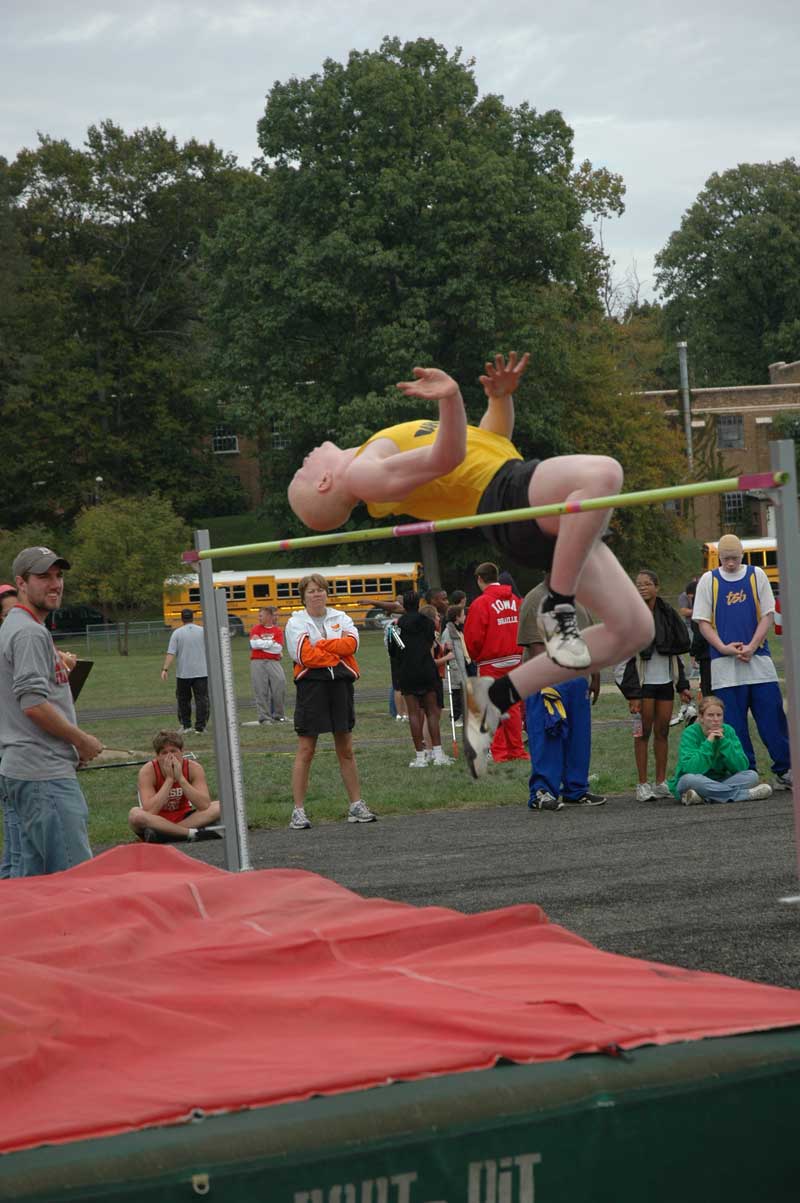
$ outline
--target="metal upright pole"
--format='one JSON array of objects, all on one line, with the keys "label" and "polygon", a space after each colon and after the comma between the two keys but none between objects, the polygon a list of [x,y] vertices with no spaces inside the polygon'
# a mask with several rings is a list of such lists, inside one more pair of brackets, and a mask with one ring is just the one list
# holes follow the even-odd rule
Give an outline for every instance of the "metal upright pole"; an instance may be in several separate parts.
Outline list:
[{"label": "metal upright pole", "polygon": [[679,364],[682,400],[682,406],[687,458],[689,474],[693,474],[693,438],[691,420],[691,405],[688,372],[688,362],[687,357],[688,345],[686,341],[679,341],[677,345],[679,357]]},{"label": "metal upright pole", "polygon": [[[224,589],[214,589],[212,561],[208,559],[198,562],[200,595],[203,617],[217,772],[217,782],[225,833],[225,852],[227,869],[234,871],[250,869],[247,831],[238,729],[238,719],[232,665],[227,605]],[[195,532],[195,550],[200,551],[210,549],[209,532],[204,530]]]},{"label": "metal upright pole", "polygon": [[[770,494],[775,508],[778,564],[780,580],[781,616],[785,685],[793,783],[798,875],[800,879],[800,782],[797,777],[800,770],[800,515],[798,504],[798,486],[794,442],[790,440],[771,441],[770,448],[772,468],[788,473],[787,483]],[[784,901],[800,902],[800,895]]]}]

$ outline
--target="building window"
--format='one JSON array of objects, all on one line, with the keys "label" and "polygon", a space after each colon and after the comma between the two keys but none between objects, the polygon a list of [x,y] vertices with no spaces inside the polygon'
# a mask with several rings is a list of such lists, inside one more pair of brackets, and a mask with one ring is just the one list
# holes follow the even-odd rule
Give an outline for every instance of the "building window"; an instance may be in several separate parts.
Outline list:
[{"label": "building window", "polygon": [[722,496],[722,520],[724,525],[735,525],[741,522],[744,516],[744,495],[738,491],[733,493],[724,493]]},{"label": "building window", "polygon": [[238,453],[239,449],[238,442],[238,437],[227,424],[218,424],[214,429],[212,437],[212,448],[213,452],[219,454],[234,453]]},{"label": "building window", "polygon": [[288,448],[289,442],[286,434],[279,419],[273,417],[271,430],[272,448],[275,451],[284,450]]},{"label": "building window", "polygon": [[730,414],[721,414],[716,416],[717,438],[717,449],[744,449],[745,445],[744,438],[744,421],[742,415]]}]

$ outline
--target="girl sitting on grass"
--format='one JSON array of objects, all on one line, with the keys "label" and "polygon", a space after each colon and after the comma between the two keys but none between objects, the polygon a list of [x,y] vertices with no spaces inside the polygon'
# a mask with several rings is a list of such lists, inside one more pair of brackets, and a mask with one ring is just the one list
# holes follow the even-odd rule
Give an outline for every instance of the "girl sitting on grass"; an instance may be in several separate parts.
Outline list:
[{"label": "girl sitting on grass", "polygon": [[698,721],[684,729],[681,738],[676,769],[668,785],[674,796],[684,805],[765,799],[772,795],[771,785],[759,783],[758,774],[749,768],[749,763],[739,738],[732,727],[724,723],[724,703],[714,695],[709,695],[700,701]]}]

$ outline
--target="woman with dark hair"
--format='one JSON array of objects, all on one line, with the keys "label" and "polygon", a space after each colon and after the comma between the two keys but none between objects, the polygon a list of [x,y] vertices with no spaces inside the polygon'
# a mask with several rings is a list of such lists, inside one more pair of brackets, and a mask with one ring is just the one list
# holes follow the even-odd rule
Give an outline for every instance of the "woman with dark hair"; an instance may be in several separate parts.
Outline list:
[{"label": "woman with dark hair", "polygon": [[[435,624],[430,617],[419,612],[420,598],[418,593],[410,591],[403,595],[404,614],[398,619],[397,627],[403,646],[393,640],[389,646],[390,655],[396,658],[398,665],[397,677],[407,706],[410,730],[416,754],[415,760],[409,763],[411,768],[423,768],[430,764],[441,766],[453,763],[442,751],[439,716],[440,712],[437,695],[439,682],[438,673],[433,654],[436,632]],[[432,746],[429,759],[424,746],[423,726],[426,718]]]},{"label": "woman with dark hair", "polygon": [[[634,750],[638,779],[635,795],[637,802],[672,796],[666,781],[669,730],[676,685],[684,703],[691,700],[690,688],[680,656],[689,650],[689,635],[682,617],[659,596],[659,577],[651,569],[641,569],[635,579],[636,589],[654,616],[655,636],[651,643],[625,664],[619,687],[629,703],[630,713],[641,718],[641,731],[636,733]],[[648,748],[651,731],[654,737],[655,783],[652,787],[648,780]]]}]

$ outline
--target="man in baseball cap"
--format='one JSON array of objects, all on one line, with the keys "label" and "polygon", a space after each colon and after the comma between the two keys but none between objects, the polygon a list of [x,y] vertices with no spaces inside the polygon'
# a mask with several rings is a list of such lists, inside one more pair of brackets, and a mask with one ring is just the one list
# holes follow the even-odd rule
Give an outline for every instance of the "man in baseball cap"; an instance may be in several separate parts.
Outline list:
[{"label": "man in baseball cap", "polygon": [[97,756],[102,749],[100,741],[77,726],[67,667],[44,624],[47,614],[61,606],[64,584],[63,573],[70,563],[47,547],[27,547],[15,557],[12,568],[18,592],[17,602],[0,627],[0,746],[3,750],[0,772],[0,801],[4,810],[4,829],[14,828],[11,852],[11,876],[31,876],[62,871],[91,858],[87,824],[87,804],[76,779],[76,768]]},{"label": "man in baseball cap", "polygon": [[756,760],[748,726],[748,711],[753,714],[759,734],[771,757],[775,789],[792,788],[792,782],[787,721],[776,670],[769,651],[767,636],[774,623],[775,601],[771,586],[762,568],[743,563],[744,546],[736,534],[726,533],[717,541],[719,567],[703,575],[698,583],[692,617],[710,648],[711,690],[724,704],[726,721],[733,727],[748,758],[750,768],[755,770]]},{"label": "man in baseball cap", "polygon": [[31,573],[38,575],[47,573],[50,568],[55,566],[68,571],[71,566],[69,562],[47,547],[37,546],[27,548],[18,553],[13,562],[12,573],[14,577],[24,577]]}]

